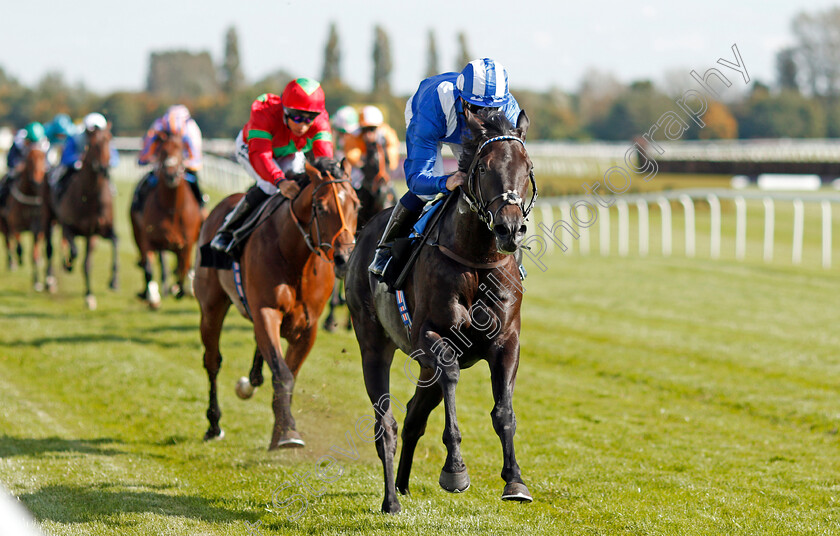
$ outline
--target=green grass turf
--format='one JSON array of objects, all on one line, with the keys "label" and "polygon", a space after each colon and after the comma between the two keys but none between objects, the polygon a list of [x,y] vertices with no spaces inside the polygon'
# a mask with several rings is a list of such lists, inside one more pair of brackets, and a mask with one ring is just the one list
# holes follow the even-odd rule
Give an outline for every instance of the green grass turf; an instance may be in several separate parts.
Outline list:
[{"label": "green grass turf", "polygon": [[[535,501],[531,505],[501,502],[501,448],[488,417],[492,403],[487,368],[482,362],[462,373],[457,393],[463,453],[473,484],[464,494],[446,494],[436,482],[445,457],[442,409],[435,410],[415,456],[411,496],[401,498],[403,513],[392,517],[380,514],[383,474],[373,446],[355,435],[356,421],[372,412],[364,390],[357,344],[351,333],[321,333],[296,385],[293,409],[306,448],[267,453],[272,421],[269,390],[261,387],[251,401],[239,401],[232,390],[236,379],[248,372],[254,337],[248,322],[230,313],[222,337],[223,364],[219,379],[224,441],[203,443],[208,384],[202,365],[196,302],[166,299],[160,311],[150,312],[133,297],[142,280],[127,223],[128,186],[121,183],[118,210],[121,236],[122,284],[117,293],[107,291],[108,244],[99,242],[93,281],[100,308],[84,310],[79,273],[61,273],[58,295],[38,295],[30,290],[28,268],[2,275],[0,286],[0,482],[17,495],[49,534],[135,535],[362,534],[835,534],[840,523],[837,428],[840,367],[836,270],[790,266],[782,257],[767,265],[752,255],[747,262],[684,258],[676,242],[673,257],[599,256],[596,241],[590,256],[553,254],[546,274],[531,266],[523,312],[522,355],[515,395],[517,457]],[[288,519],[301,503],[285,509],[272,505],[272,492],[299,474],[316,471],[319,457],[331,453],[344,472],[331,484],[288,488],[306,497],[306,511],[293,521]],[[413,388],[401,369],[405,357],[398,353],[391,379],[394,396],[405,403]],[[760,247],[761,233],[749,236],[749,249]],[[761,212],[750,212],[750,225],[761,223]],[[356,447],[358,460],[341,455]],[[682,214],[675,212],[675,242]]]}]

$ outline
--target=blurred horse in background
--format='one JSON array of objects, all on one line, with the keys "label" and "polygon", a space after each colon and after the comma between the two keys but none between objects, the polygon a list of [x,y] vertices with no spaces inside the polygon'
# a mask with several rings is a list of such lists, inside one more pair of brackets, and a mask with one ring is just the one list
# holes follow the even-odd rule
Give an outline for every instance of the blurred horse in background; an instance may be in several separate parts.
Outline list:
[{"label": "blurred horse in background", "polygon": [[[371,218],[383,210],[393,207],[397,200],[397,195],[388,172],[387,160],[383,145],[374,141],[367,144],[362,169],[363,178],[360,188],[355,189],[362,205],[359,211],[357,231],[360,231]],[[335,309],[346,304],[344,296],[344,285],[342,280],[335,287],[329,303],[328,314],[322,327],[328,332],[332,332],[336,330]],[[348,315],[346,330],[352,329],[352,322]]]},{"label": "blurred horse in background", "polygon": [[48,182],[44,180],[44,219],[47,260],[47,282],[55,281],[52,264],[52,227],[56,222],[60,225],[69,250],[63,261],[63,267],[68,272],[72,270],[78,251],[75,241],[76,236],[85,237],[85,253],[83,270],[85,289],[85,301],[88,308],[92,310],[98,305],[92,292],[90,282],[91,260],[96,235],[112,242],[112,261],[109,288],[117,289],[118,262],[117,237],[114,227],[112,187],[109,174],[111,133],[109,124],[107,128],[89,131],[87,147],[82,160],[81,168],[68,176],[66,190],[57,198]]},{"label": "blurred horse in background", "polygon": [[18,264],[23,265],[23,251],[21,236],[25,231],[33,235],[32,252],[33,289],[40,292],[44,290],[44,284],[39,277],[41,266],[41,245],[44,239],[44,232],[42,216],[42,190],[47,168],[46,154],[43,150],[33,145],[26,155],[22,172],[8,184],[9,192],[4,206],[0,208],[0,216],[2,229],[5,236],[8,266],[12,270],[14,263],[13,250],[16,254]]},{"label": "blurred horse in background", "polygon": [[156,183],[145,198],[132,205],[130,213],[132,227],[140,258],[138,265],[143,269],[145,280],[144,289],[137,295],[153,309],[160,307],[161,295],[158,286],[153,280],[152,265],[156,252],[160,261],[161,287],[165,292],[166,274],[162,252],[171,251],[177,256],[176,285],[172,290],[176,297],[180,299],[188,292],[192,293],[192,281],[186,282],[191,268],[193,247],[197,241],[201,228],[202,218],[199,205],[185,177],[184,154],[184,143],[181,136],[170,134],[161,134],[161,142],[159,146],[154,175]]}]

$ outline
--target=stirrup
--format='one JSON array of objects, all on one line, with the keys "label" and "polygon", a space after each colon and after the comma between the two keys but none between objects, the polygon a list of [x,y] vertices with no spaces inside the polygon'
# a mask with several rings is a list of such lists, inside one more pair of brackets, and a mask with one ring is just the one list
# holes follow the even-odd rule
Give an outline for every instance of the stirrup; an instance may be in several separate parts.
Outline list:
[{"label": "stirrup", "polygon": [[392,260],[391,251],[389,247],[381,247],[376,250],[374,258],[368,268],[371,273],[381,279],[390,261]]},{"label": "stirrup", "polygon": [[221,252],[228,253],[232,245],[233,241],[233,233],[221,232],[216,234],[210,243],[210,247],[215,250]]}]

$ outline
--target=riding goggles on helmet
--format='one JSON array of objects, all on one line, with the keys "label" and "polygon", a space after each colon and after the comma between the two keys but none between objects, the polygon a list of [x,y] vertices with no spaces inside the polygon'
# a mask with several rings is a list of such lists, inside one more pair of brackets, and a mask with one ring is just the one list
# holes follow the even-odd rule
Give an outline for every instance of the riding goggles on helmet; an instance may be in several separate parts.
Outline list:
[{"label": "riding goggles on helmet", "polygon": [[286,117],[295,123],[301,124],[308,124],[312,122],[316,119],[319,114],[318,112],[310,112],[292,109],[288,108],[284,108],[284,113]]}]

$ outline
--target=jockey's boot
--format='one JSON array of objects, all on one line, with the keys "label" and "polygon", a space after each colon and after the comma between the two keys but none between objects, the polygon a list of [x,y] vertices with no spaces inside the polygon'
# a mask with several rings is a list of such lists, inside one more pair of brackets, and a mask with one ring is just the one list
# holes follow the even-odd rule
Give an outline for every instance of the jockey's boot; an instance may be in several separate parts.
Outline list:
[{"label": "jockey's boot", "polygon": [[374,259],[369,267],[369,271],[375,275],[381,277],[391,258],[391,247],[395,239],[405,236],[415,222],[418,212],[412,211],[407,208],[401,203],[398,202],[395,206],[381,238],[377,246]]},{"label": "jockey's boot", "polygon": [[145,175],[137,186],[131,204],[130,211],[133,212],[141,211],[144,205],[147,196],[154,186],[152,179],[154,172],[150,172]]},{"label": "jockey's boot", "polygon": [[223,223],[210,243],[210,246],[214,249],[222,252],[229,253],[233,243],[234,233],[240,225],[256,207],[266,200],[269,196],[258,187],[254,186],[249,189],[230,213],[226,217]]},{"label": "jockey's boot", "polygon": [[206,206],[205,206],[210,197],[203,193],[199,185],[197,176],[193,173],[195,179],[191,181],[187,181],[197,201],[199,206],[199,210],[201,214],[202,220],[206,220],[208,213]]},{"label": "jockey's boot", "polygon": [[196,178],[188,182],[193,193],[198,203],[200,208],[204,207],[209,199],[209,196],[204,195],[198,183],[198,178],[195,172],[189,172]]}]

